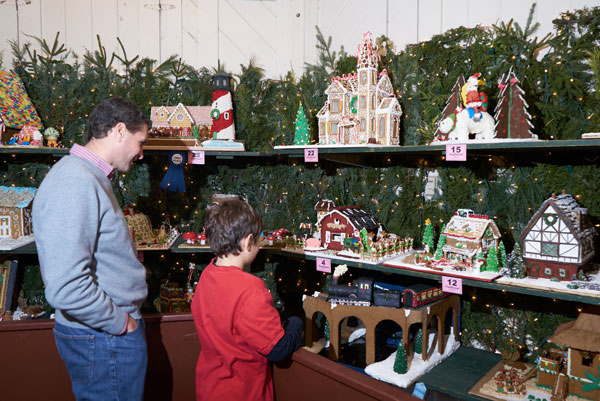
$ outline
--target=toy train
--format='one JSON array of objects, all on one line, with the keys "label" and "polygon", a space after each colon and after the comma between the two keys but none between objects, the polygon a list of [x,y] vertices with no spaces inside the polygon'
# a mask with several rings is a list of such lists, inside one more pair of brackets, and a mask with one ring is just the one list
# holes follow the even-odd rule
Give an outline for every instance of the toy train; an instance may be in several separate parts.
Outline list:
[{"label": "toy train", "polygon": [[333,303],[350,305],[367,306],[371,305],[385,307],[395,308],[406,307],[417,308],[448,296],[448,294],[443,293],[440,286],[433,286],[425,284],[418,284],[406,287],[401,290],[395,289],[378,289],[372,278],[362,277],[355,280],[354,285],[340,285],[334,284],[329,286],[328,301]]}]

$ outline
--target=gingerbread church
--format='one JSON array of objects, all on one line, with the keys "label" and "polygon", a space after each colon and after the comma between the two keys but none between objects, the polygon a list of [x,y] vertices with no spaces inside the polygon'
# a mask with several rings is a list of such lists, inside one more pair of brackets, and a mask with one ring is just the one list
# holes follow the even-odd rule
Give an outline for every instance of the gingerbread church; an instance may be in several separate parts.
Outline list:
[{"label": "gingerbread church", "polygon": [[333,77],[330,85],[325,92],[327,96],[327,100],[317,115],[320,145],[350,145],[373,144],[388,146],[399,145],[399,129],[402,110],[399,103],[394,94],[394,89],[386,71],[378,72],[378,63],[377,46],[373,43],[370,32],[365,32],[357,57],[357,72],[353,74]]}]

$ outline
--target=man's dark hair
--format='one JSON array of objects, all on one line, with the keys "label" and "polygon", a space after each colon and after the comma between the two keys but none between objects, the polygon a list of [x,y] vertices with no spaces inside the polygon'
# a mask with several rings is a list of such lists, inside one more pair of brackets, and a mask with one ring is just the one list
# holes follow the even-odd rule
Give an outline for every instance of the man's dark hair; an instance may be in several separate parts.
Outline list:
[{"label": "man's dark hair", "polygon": [[139,108],[130,101],[119,97],[111,97],[100,102],[90,115],[88,125],[88,141],[94,138],[99,139],[105,137],[110,129],[120,122],[124,123],[129,131],[134,132],[141,130],[145,126],[150,130],[151,124],[147,117],[139,110]]},{"label": "man's dark hair", "polygon": [[260,215],[245,201],[237,199],[230,199],[209,207],[205,217],[206,236],[213,253],[218,257],[223,257],[229,255],[239,255],[242,250],[240,246],[240,241],[251,233],[257,242],[263,228],[263,224]]}]

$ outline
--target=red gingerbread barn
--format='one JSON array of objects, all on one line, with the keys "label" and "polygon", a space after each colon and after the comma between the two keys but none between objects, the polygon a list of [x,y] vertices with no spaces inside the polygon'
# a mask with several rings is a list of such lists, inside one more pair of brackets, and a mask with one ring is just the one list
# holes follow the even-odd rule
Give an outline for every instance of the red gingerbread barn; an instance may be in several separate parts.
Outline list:
[{"label": "red gingerbread barn", "polygon": [[523,257],[526,263],[528,276],[534,278],[556,278],[560,280],[572,280],[589,262],[595,253],[594,244],[596,232],[589,218],[587,209],[578,204],[573,196],[564,192],[560,195],[551,197],[545,201],[531,219],[520,237],[523,245]]},{"label": "red gingerbread barn", "polygon": [[363,228],[370,233],[376,234],[379,226],[374,217],[357,206],[348,206],[344,207],[338,207],[325,214],[318,220],[317,225],[321,227],[321,243],[329,249],[338,250],[342,250],[345,239],[350,237],[360,241],[360,232]]}]

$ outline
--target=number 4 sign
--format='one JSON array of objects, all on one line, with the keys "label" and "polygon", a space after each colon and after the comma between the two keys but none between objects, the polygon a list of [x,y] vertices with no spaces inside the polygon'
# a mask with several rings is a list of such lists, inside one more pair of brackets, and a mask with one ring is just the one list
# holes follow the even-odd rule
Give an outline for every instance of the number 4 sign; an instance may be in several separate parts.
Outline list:
[{"label": "number 4 sign", "polygon": [[331,273],[331,260],[326,258],[317,257],[316,260],[316,267],[317,271],[325,272],[327,273]]},{"label": "number 4 sign", "polygon": [[442,279],[442,291],[462,295],[462,279],[453,277],[449,277],[443,276]]}]

